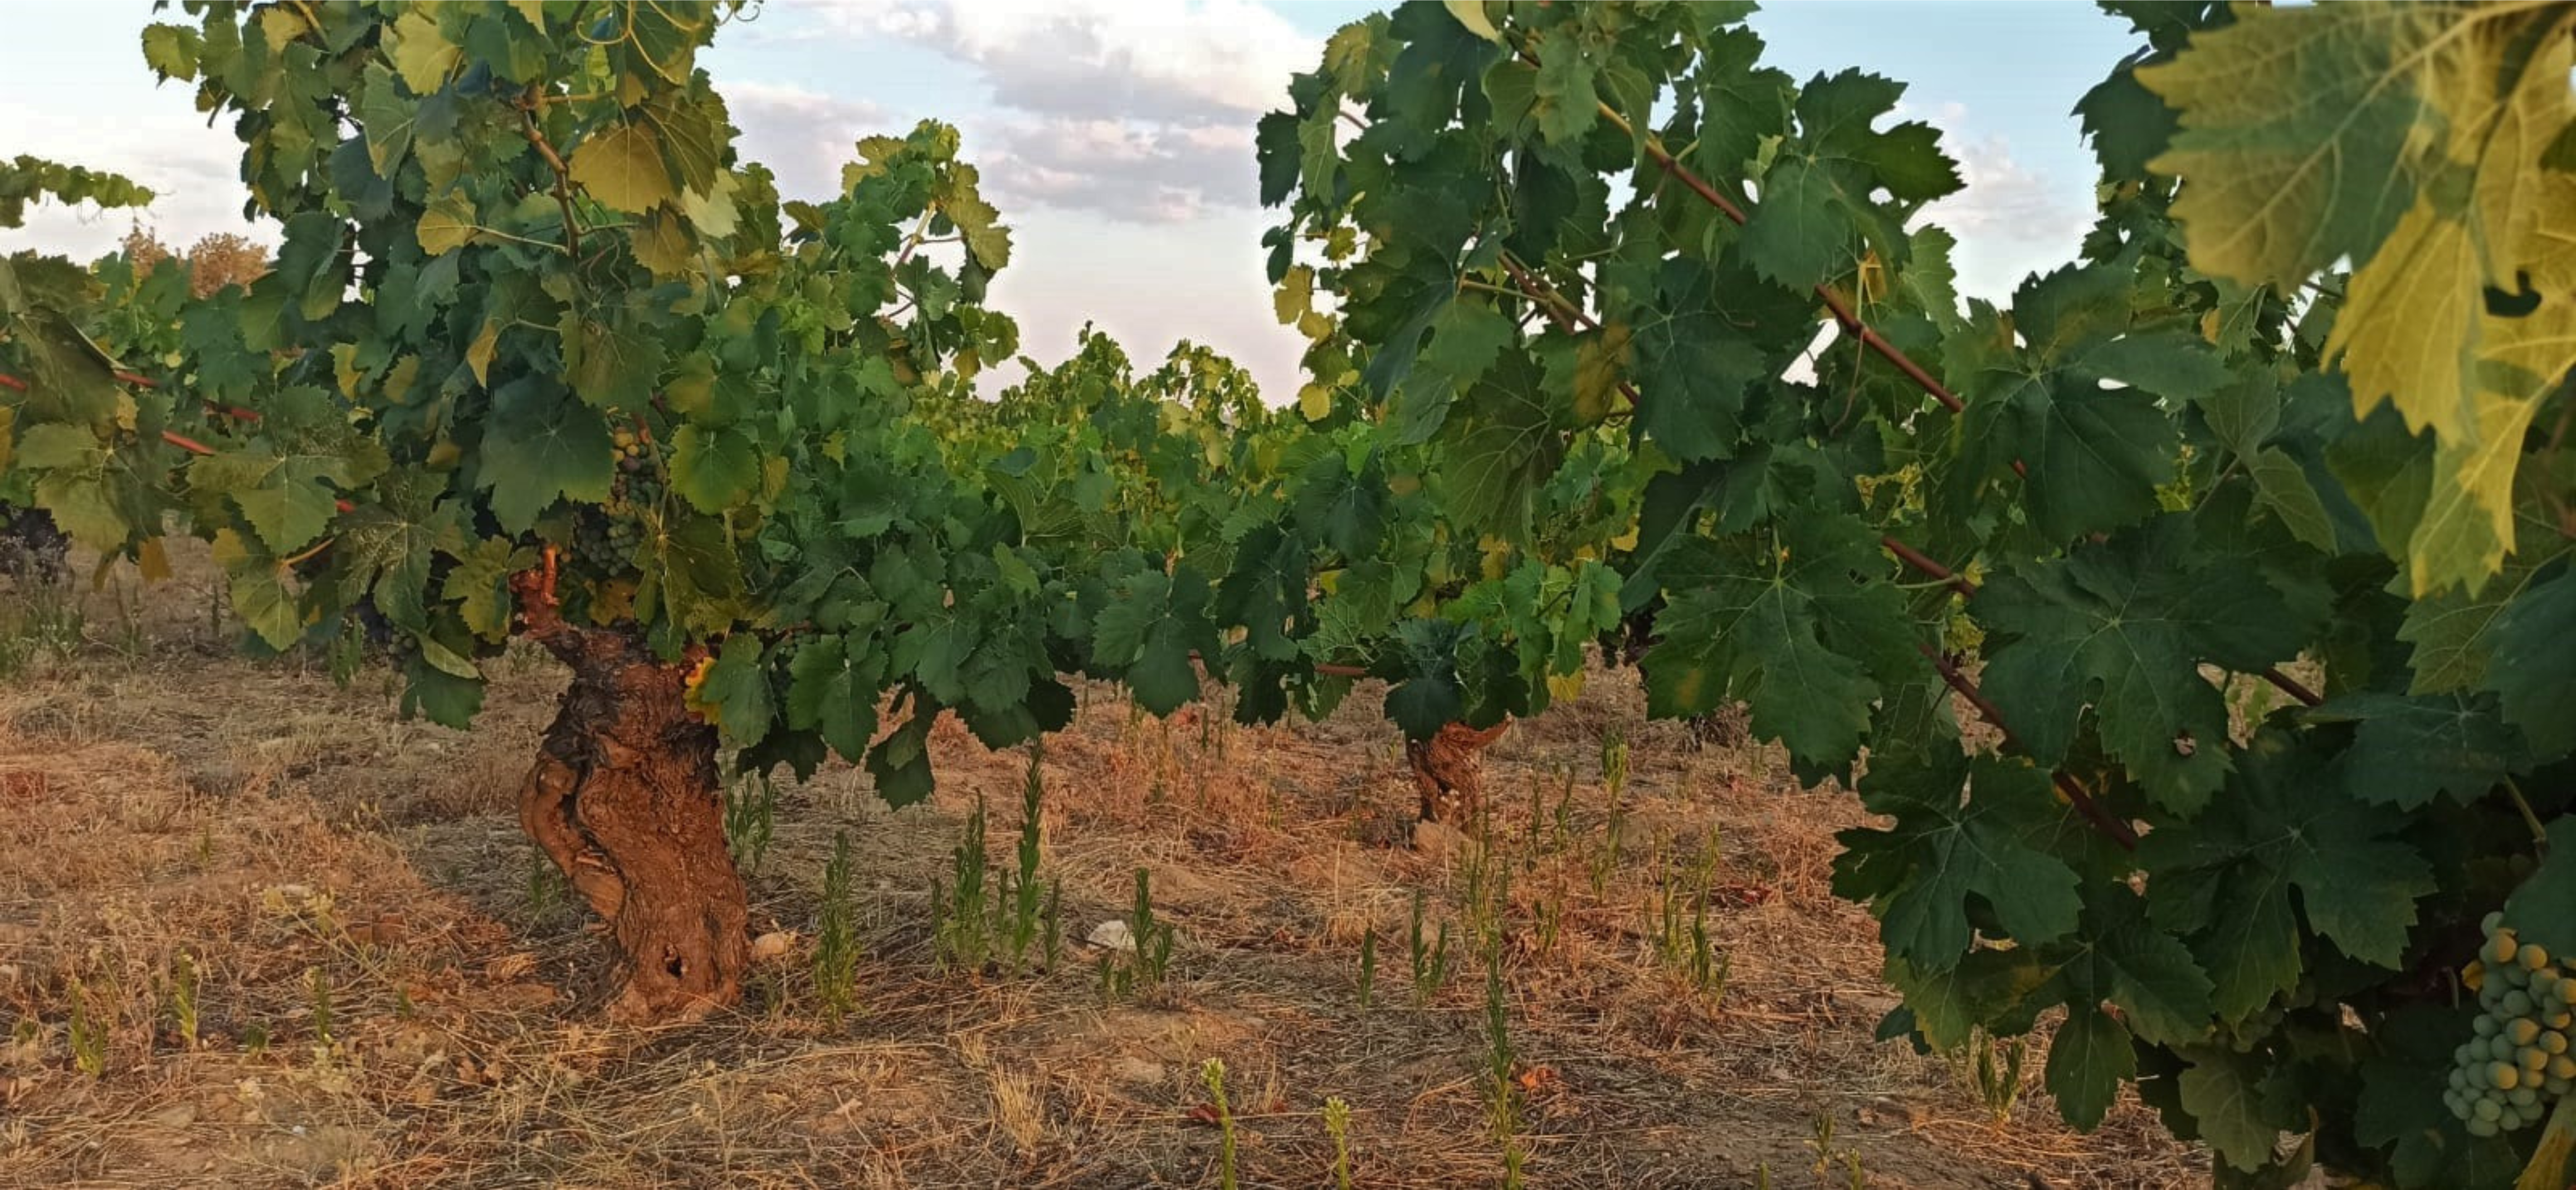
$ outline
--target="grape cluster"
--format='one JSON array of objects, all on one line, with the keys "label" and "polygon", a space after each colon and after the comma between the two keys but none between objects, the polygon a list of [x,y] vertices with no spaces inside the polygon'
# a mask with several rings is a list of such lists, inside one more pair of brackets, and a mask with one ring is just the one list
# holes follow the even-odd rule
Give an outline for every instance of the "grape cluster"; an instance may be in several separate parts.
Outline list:
[{"label": "grape cluster", "polygon": [[584,509],[575,517],[570,552],[575,563],[595,574],[615,574],[630,568],[640,536],[639,524],[630,516],[622,515],[623,507],[613,506],[603,510]]},{"label": "grape cluster", "polygon": [[60,583],[68,574],[68,536],[61,531],[48,511],[40,508],[20,508],[0,503],[0,575],[47,584]]},{"label": "grape cluster", "polygon": [[612,439],[616,449],[615,459],[619,473],[634,474],[643,471],[647,463],[644,457],[645,445],[635,430],[624,428],[613,431]]},{"label": "grape cluster", "polygon": [[2479,958],[2463,972],[2466,983],[2478,992],[2481,1014],[2473,1021],[2474,1037],[2457,1047],[2443,1102],[2474,1136],[2486,1137],[2528,1126],[2542,1119],[2549,1106],[2576,1085],[2576,976],[2537,944],[2519,942],[2512,931],[2501,927],[2499,914],[2487,916]]},{"label": "grape cluster", "polygon": [[576,515],[569,549],[574,562],[596,574],[617,574],[632,568],[642,529],[634,514],[636,504],[650,500],[656,483],[646,456],[647,444],[635,429],[619,428],[612,435],[616,468],[609,500],[597,509],[584,509]]}]

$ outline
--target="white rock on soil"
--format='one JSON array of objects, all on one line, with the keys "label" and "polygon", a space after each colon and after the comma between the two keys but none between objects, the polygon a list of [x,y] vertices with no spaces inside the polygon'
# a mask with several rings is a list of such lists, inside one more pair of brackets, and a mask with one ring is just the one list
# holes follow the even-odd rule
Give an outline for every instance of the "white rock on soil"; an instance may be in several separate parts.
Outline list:
[{"label": "white rock on soil", "polygon": [[760,935],[751,941],[748,957],[755,963],[772,961],[788,954],[794,948],[795,938],[792,933],[784,931],[772,931]]},{"label": "white rock on soil", "polygon": [[1112,919],[1103,922],[1093,928],[1087,936],[1090,945],[1101,949],[1131,952],[1136,949],[1136,943],[1128,923],[1122,920]]}]

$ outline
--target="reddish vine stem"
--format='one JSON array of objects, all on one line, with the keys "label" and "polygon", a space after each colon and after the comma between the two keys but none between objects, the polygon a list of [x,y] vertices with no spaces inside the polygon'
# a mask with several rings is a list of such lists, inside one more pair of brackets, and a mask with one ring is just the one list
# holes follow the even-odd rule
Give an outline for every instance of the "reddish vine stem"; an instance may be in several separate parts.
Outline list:
[{"label": "reddish vine stem", "polygon": [[[1954,413],[1964,412],[1964,403],[1917,363],[1862,322],[1841,295],[1823,283],[1814,288],[1840,326],[1891,363],[1939,403]],[[1574,307],[1522,265],[1506,256],[1502,263],[1520,289],[1539,298],[1547,313],[1563,330],[1598,329],[1598,321],[1578,307]],[[1917,645],[1943,679],[2015,748],[2022,746],[1998,709],[1957,666],[1929,645]],[[2138,836],[2130,825],[2110,816],[2075,779],[2061,771],[2052,773],[2053,784],[2090,823],[2125,849],[2134,850]],[[1648,152],[1668,174],[1740,226],[1747,221],[1742,209],[1679,163],[1658,142],[1647,141]],[[1974,596],[1977,585],[1890,535],[1882,535],[1881,545],[1904,563],[1945,584],[1962,597]],[[2309,706],[2319,701],[2314,694],[2276,669],[2268,669],[2265,678]],[[1623,379],[1618,388],[1635,408],[1641,402],[1636,388]],[[1624,130],[1631,126],[1605,103],[1599,106],[1602,113]],[[2016,459],[2013,468],[2026,477],[2027,469]]]},{"label": "reddish vine stem", "polygon": [[[1928,395],[1952,413],[1964,413],[1964,402],[1919,364],[1864,323],[1841,293],[1821,282],[1813,288],[1841,328],[1860,337],[1864,344],[1917,384]],[[1667,174],[1739,226],[1749,219],[1744,210],[1677,160],[1657,139],[1645,140],[1646,152]],[[1948,583],[1963,596],[1973,594],[1975,586],[1889,536],[1881,541],[1893,554],[1923,573]],[[2317,706],[2324,700],[2310,688],[2272,666],[2260,675],[2278,689],[2307,706]],[[1626,119],[1605,103],[1599,103],[1600,113],[1624,131],[1635,132]],[[1574,316],[1587,326],[1598,327],[1598,323],[1578,309]],[[2012,463],[2016,473],[2027,478],[2026,464],[2017,459]],[[1527,289],[1530,283],[1522,271],[1513,266],[1514,275]],[[1623,382],[1622,388],[1634,403],[1636,393]],[[1521,57],[1535,66],[1537,61],[1524,50]]]},{"label": "reddish vine stem", "polygon": [[[1812,288],[1838,324],[1847,332],[1856,334],[1865,345],[1912,380],[1932,398],[1953,413],[1964,412],[1964,402],[1917,362],[1862,321],[1847,300],[1828,283],[1819,283]],[[1675,159],[1659,142],[1648,140],[1647,152],[1667,174],[1740,226],[1747,222],[1747,213]],[[1624,127],[1627,123],[1604,105],[1603,110]]]},{"label": "reddish vine stem", "polygon": [[[2070,804],[2096,828],[2126,850],[2134,850],[2139,837],[2131,825],[2111,815],[2072,777],[2062,771],[2052,772],[2052,782]],[[2007,744],[2027,752],[2002,719],[1999,711],[1982,693],[1973,681],[1953,663],[1930,646],[1918,644],[1918,648],[1949,686],[1969,703],[2002,734]]]},{"label": "reddish vine stem", "polygon": [[[1366,677],[1369,671],[1363,667],[1325,663],[1320,663],[1314,666],[1315,673],[1326,676],[1351,677]],[[1205,657],[1194,650],[1188,656],[1203,667],[1208,664]]]},{"label": "reddish vine stem", "polygon": [[[1928,645],[1918,644],[1918,650],[1931,662],[1941,677],[1999,732],[2009,747],[2021,748],[2018,738],[2003,718],[2000,711],[1957,666]],[[2053,783],[2091,824],[2125,849],[2134,849],[2137,839],[2135,830],[2104,812],[2079,783],[2063,772],[2052,772]],[[1901,560],[1949,586],[1962,597],[1973,596],[1976,585],[1890,535],[1882,535],[1881,545]],[[1561,328],[1571,330],[1577,322],[1598,326],[1579,309],[1566,310],[1556,299],[1557,294],[1507,255],[1502,262],[1525,291],[1541,297],[1550,315]],[[1624,380],[1618,385],[1634,406],[1638,400],[1637,391]]]},{"label": "reddish vine stem", "polygon": [[552,193],[558,201],[564,225],[568,254],[578,262],[580,258],[580,231],[572,198],[570,172],[565,160],[545,137],[536,122],[535,114],[538,97],[533,89],[517,105],[522,117],[522,130],[526,139],[555,174],[556,182]]},{"label": "reddish vine stem", "polygon": [[[262,416],[258,411],[223,404],[206,398],[203,402],[209,410],[238,421],[259,421]],[[148,390],[157,390],[160,386],[149,378],[124,370],[111,371],[111,379]],[[27,391],[27,382],[13,375],[0,373],[0,386],[16,391]]]},{"label": "reddish vine stem", "polygon": [[2304,684],[2281,671],[2276,667],[2269,667],[2260,675],[2270,684],[2298,701],[2305,706],[2312,707],[2319,705],[2324,701],[2322,697]]},{"label": "reddish vine stem", "polygon": [[[1860,337],[1864,344],[1911,379],[1933,399],[1954,413],[1964,411],[1964,402],[1901,349],[1889,342],[1861,320],[1848,300],[1826,282],[1812,287],[1841,328]],[[1737,204],[1677,160],[1655,137],[1644,138],[1645,150],[1662,170],[1737,225],[1746,225],[1750,216]],[[1605,102],[1596,102],[1600,114],[1632,137],[1636,135],[1633,124]],[[1534,67],[1538,65],[1536,58],[1524,50],[1520,57]]]},{"label": "reddish vine stem", "polygon": [[[159,434],[162,440],[172,446],[196,455],[209,456],[216,453],[213,449],[193,439],[166,429]],[[13,375],[0,374],[0,386],[23,393],[29,390],[27,381]],[[156,387],[150,380],[126,372],[119,371],[112,374],[114,379],[147,388]]]},{"label": "reddish vine stem", "polygon": [[[1578,326],[1597,330],[1599,323],[1579,308],[1569,309],[1559,294],[1519,263],[1506,256],[1502,262],[1522,290],[1542,299],[1543,306],[1562,328],[1571,330]],[[1913,569],[1943,583],[1963,598],[1976,595],[1976,584],[1891,535],[1882,535],[1880,543],[1888,552]],[[2304,705],[2314,707],[2324,700],[2311,689],[2274,667],[2267,667],[2259,676]],[[1623,380],[1618,387],[1635,407],[1640,397],[1632,385]],[[1994,721],[1999,730],[2004,726],[2000,721]]]},{"label": "reddish vine stem", "polygon": [[1909,566],[1946,585],[1962,597],[1972,597],[1978,589],[1974,583],[1943,566],[1891,535],[1882,535],[1880,542],[1883,548]]},{"label": "reddish vine stem", "polygon": [[[1957,574],[1891,536],[1882,536],[1881,545],[1904,563],[1927,576],[1944,583],[1963,597],[1973,596],[1978,588],[1973,582]],[[2274,667],[2268,667],[2258,676],[2306,706],[2317,706],[2323,702],[2323,698],[2304,684]]]},{"label": "reddish vine stem", "polygon": [[[214,449],[195,439],[164,429],[159,436],[167,444],[194,455],[211,456],[217,453]],[[207,405],[212,410],[235,420],[258,421],[262,417],[257,411],[222,405],[208,400]],[[129,372],[117,371],[112,374],[114,379],[148,389],[157,389],[158,385],[148,379]],[[0,387],[22,392],[29,390],[27,382],[13,375],[0,373]],[[335,500],[336,509],[343,514],[353,511],[355,507],[349,500]]]}]

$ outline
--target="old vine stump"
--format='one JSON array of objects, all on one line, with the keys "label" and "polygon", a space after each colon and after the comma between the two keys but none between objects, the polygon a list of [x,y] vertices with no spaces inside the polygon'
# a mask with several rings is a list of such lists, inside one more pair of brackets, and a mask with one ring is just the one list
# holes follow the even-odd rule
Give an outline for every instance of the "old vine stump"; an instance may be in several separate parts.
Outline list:
[{"label": "old vine stump", "polygon": [[1480,730],[1457,723],[1446,724],[1428,740],[1407,740],[1406,757],[1421,794],[1420,819],[1463,831],[1469,830],[1481,808],[1481,752],[1510,728],[1510,720]]},{"label": "old vine stump", "polygon": [[633,632],[579,627],[562,621],[536,575],[516,576],[527,633],[571,668],[573,677],[518,797],[521,823],[609,928],[616,959],[609,1016],[626,1022],[690,1019],[739,999],[748,958],[746,892],[726,847],[715,729],[692,715],[685,703],[686,666],[660,661]]}]

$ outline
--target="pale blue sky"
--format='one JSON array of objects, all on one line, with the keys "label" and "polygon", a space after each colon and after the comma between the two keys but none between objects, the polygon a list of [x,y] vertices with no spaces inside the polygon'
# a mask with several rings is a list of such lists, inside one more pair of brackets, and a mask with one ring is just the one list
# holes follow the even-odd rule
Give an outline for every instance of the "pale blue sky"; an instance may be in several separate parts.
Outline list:
[{"label": "pale blue sky", "polygon": [[[1329,0],[775,0],[722,35],[707,64],[730,101],[748,155],[772,163],[790,194],[828,188],[855,137],[936,116],[958,124],[1017,237],[1015,263],[994,286],[993,300],[1022,321],[1025,351],[1045,362],[1063,357],[1087,317],[1151,360],[1182,337],[1213,345],[1250,365],[1277,400],[1295,389],[1298,337],[1272,323],[1259,241],[1269,216],[1252,205],[1251,123],[1280,97],[1288,72],[1310,68],[1332,28],[1378,6]],[[2073,0],[1810,0],[1776,5],[1755,15],[1773,63],[1800,78],[1856,66],[1909,82],[1902,114],[1939,125],[1970,186],[1934,214],[1959,234],[1962,290],[2000,297],[2025,273],[2067,260],[2089,219],[2093,170],[2069,108],[2134,43],[2121,23]],[[135,45],[148,3],[14,3],[11,69],[0,77],[0,126],[13,129],[7,149],[128,172],[166,194],[144,217],[177,242],[217,229],[266,233],[241,223],[236,144],[193,111],[191,88],[154,85]],[[126,214],[54,210],[0,236],[0,248],[38,247],[88,256],[107,250],[128,225]]]}]

